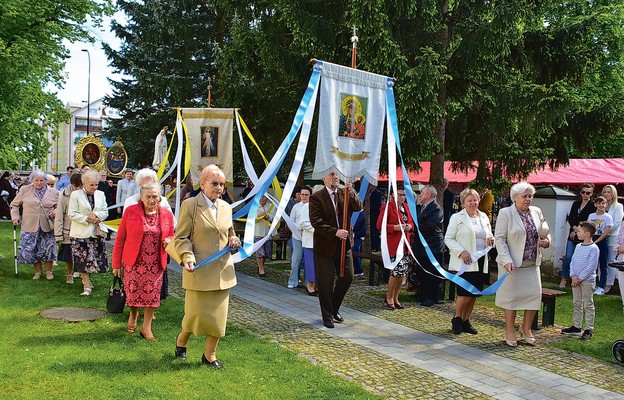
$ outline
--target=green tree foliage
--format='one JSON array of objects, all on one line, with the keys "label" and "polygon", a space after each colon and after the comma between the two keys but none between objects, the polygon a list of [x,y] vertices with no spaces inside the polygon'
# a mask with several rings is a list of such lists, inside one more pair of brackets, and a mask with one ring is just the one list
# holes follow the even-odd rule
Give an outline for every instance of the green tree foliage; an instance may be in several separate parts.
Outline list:
[{"label": "green tree foliage", "polygon": [[[113,31],[123,42],[119,52],[106,45],[105,50],[112,66],[126,77],[113,83],[114,93],[105,99],[106,103],[119,110],[122,117],[119,121],[113,121],[106,135],[112,139],[120,138],[129,150],[129,164],[135,166],[150,166],[153,156],[153,145],[156,135],[164,125],[169,125],[172,131],[176,116],[172,107],[206,107],[208,78],[216,74],[216,59],[226,37],[221,14],[213,3],[194,0],[147,0],[142,2],[120,0],[117,5],[127,14],[127,24],[113,23]],[[220,102],[216,99],[212,106],[218,106]]]},{"label": "green tree foliage", "polygon": [[[399,119],[405,152],[413,163],[432,156],[432,181],[440,186],[443,172],[443,156],[454,161],[458,170],[472,169],[478,161],[478,181],[485,184],[503,184],[507,178],[522,178],[548,162],[552,165],[566,163],[570,155],[581,154],[591,157],[597,144],[622,130],[622,72],[623,6],[621,1],[457,1],[448,0],[411,2],[378,0],[372,4],[355,3],[353,17],[362,28],[360,50],[364,53],[362,66],[398,77],[397,96]],[[441,136],[437,130],[443,125]]]},{"label": "green tree foliage", "polygon": [[[310,57],[342,64],[349,65],[352,25],[358,27],[358,68],[395,77],[400,132],[405,157],[412,167],[422,160],[433,160],[431,181],[440,187],[444,160],[453,160],[458,171],[477,168],[480,183],[495,185],[523,177],[542,165],[565,163],[571,155],[606,155],[597,144],[622,131],[622,71],[623,1],[447,0],[375,0],[355,2],[306,0],[271,0],[205,3],[191,0],[178,0],[166,2],[121,3],[131,18],[128,26],[114,28],[125,42],[120,52],[111,54],[114,66],[131,77],[116,86],[117,91],[109,103],[125,112],[123,123],[110,132],[128,132],[128,140],[154,134],[171,118],[166,106],[201,104],[207,75],[216,74],[217,105],[241,107],[252,130],[267,153],[275,150],[287,131],[310,74]],[[193,63],[181,65],[201,58],[201,69]]]},{"label": "green tree foliage", "polygon": [[107,9],[106,2],[86,0],[0,0],[0,139],[0,169],[12,169],[17,167],[20,156],[27,166],[31,161],[40,162],[44,160],[51,144],[45,139],[45,133],[48,128],[57,126],[68,119],[69,115],[55,94],[47,92],[44,88],[50,83],[61,87],[65,79],[61,72],[68,54],[62,42],[65,39],[72,41],[90,39],[87,31],[81,27],[90,16],[96,23]]}]

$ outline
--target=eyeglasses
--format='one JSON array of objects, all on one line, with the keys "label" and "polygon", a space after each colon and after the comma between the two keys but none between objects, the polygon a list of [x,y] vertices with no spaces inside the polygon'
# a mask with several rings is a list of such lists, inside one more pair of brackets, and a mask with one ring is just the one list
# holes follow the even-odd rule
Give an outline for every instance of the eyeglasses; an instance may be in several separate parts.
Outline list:
[{"label": "eyeglasses", "polygon": [[590,191],[582,191],[579,193],[587,195],[591,195],[593,193]]},{"label": "eyeglasses", "polygon": [[398,197],[406,197],[406,194],[404,193],[398,193]]},{"label": "eyeglasses", "polygon": [[224,182],[210,181],[211,185],[217,187],[215,186],[225,187],[225,183]]},{"label": "eyeglasses", "polygon": [[52,183],[47,183],[47,186],[52,187],[54,187],[54,184]]}]

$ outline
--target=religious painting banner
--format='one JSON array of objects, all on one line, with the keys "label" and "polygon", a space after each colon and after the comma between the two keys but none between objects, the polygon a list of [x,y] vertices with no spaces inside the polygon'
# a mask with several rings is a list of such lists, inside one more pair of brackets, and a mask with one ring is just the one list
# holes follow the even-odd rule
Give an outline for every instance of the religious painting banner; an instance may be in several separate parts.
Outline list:
[{"label": "religious painting banner", "polygon": [[319,180],[333,170],[345,181],[351,178],[366,177],[373,185],[377,182],[386,112],[385,101],[385,93],[387,85],[387,77],[372,73],[325,62],[323,62],[321,74],[321,91],[316,156],[312,177]]},{"label": "religious painting banner", "polygon": [[233,167],[232,154],[234,109],[230,108],[181,108],[182,117],[188,129],[188,138],[191,148],[191,166],[190,171],[195,187],[199,184],[201,173],[204,167],[210,164],[215,164],[221,168],[228,182],[233,182]]}]

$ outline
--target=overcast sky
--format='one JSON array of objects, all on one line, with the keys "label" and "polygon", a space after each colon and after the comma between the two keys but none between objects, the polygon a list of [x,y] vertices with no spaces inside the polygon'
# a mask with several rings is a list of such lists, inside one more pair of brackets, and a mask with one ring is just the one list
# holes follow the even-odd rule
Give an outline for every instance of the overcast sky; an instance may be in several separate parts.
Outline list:
[{"label": "overcast sky", "polygon": [[[81,49],[89,50],[91,61],[91,93],[90,97],[91,103],[107,94],[112,94],[112,89],[108,82],[107,78],[119,79],[119,75],[113,75],[113,70],[109,65],[102,47],[102,43],[107,43],[115,49],[119,48],[120,42],[110,29],[110,19],[106,19],[101,29],[92,27],[88,28],[96,41],[92,43],[65,43],[70,51],[70,57],[66,61],[65,67],[66,81],[64,88],[59,90],[53,87],[49,90],[57,91],[59,97],[63,103],[71,102],[72,104],[84,102],[86,105],[88,94],[88,54]],[[125,21],[123,12],[117,12],[113,18]]]}]

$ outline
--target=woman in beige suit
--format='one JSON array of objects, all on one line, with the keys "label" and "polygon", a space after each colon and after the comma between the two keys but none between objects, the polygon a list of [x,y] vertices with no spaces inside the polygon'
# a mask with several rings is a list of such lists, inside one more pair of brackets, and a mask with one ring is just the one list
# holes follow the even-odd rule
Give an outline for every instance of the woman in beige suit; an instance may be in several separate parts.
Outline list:
[{"label": "woman in beige suit", "polygon": [[182,285],[186,289],[184,314],[181,331],[176,338],[175,357],[181,359],[186,359],[186,347],[191,334],[198,336],[206,336],[205,351],[202,356],[202,363],[219,370],[223,366],[215,356],[219,338],[225,335],[228,309],[229,289],[236,285],[234,266],[229,252],[213,262],[195,270],[195,265],[227,246],[235,249],[239,247],[241,242],[234,232],[232,221],[232,210],[228,203],[220,199],[225,187],[225,175],[216,165],[210,165],[204,168],[200,182],[202,192],[195,197],[184,201],[181,205],[177,230],[173,240],[167,248],[167,252],[184,267]]},{"label": "woman in beige suit", "polygon": [[[33,183],[22,187],[11,203],[11,216],[13,224],[17,226],[21,224],[20,243],[19,251],[17,255],[17,262],[23,264],[33,264],[35,272],[33,279],[36,280],[40,279],[42,272],[42,263],[45,263],[45,272],[47,281],[53,279],[52,265],[57,257],[56,245],[54,233],[54,221],[59,192],[53,188],[47,186],[47,175],[41,171],[33,171],[28,179]],[[22,214],[20,217],[20,207],[22,207]]]},{"label": "woman in beige suit", "polygon": [[[479,290],[483,289],[483,274],[488,274],[488,266],[487,253],[477,260],[471,257],[476,251],[482,251],[495,243],[488,215],[478,210],[480,197],[476,190],[467,188],[460,193],[460,199],[463,209],[459,212],[451,216],[445,237],[445,243],[450,252],[449,271],[460,271],[463,265],[467,266],[461,276]],[[456,304],[455,315],[451,321],[454,334],[466,333],[477,334],[478,332],[471,324],[470,319],[477,296],[465,289],[458,286],[457,291],[458,296]]]},{"label": "woman in beige suit", "polygon": [[541,304],[541,281],[540,272],[541,254],[539,248],[547,248],[550,244],[549,227],[540,209],[531,205],[535,191],[533,186],[525,182],[520,182],[511,187],[510,195],[514,204],[500,211],[496,222],[495,239],[497,250],[498,275],[502,276],[505,272],[509,274],[497,292],[495,301],[496,305],[504,309],[506,328],[506,344],[511,347],[517,347],[515,332],[515,319],[517,310],[525,310],[520,332],[528,344],[535,345],[535,339],[531,331],[531,324]]}]

